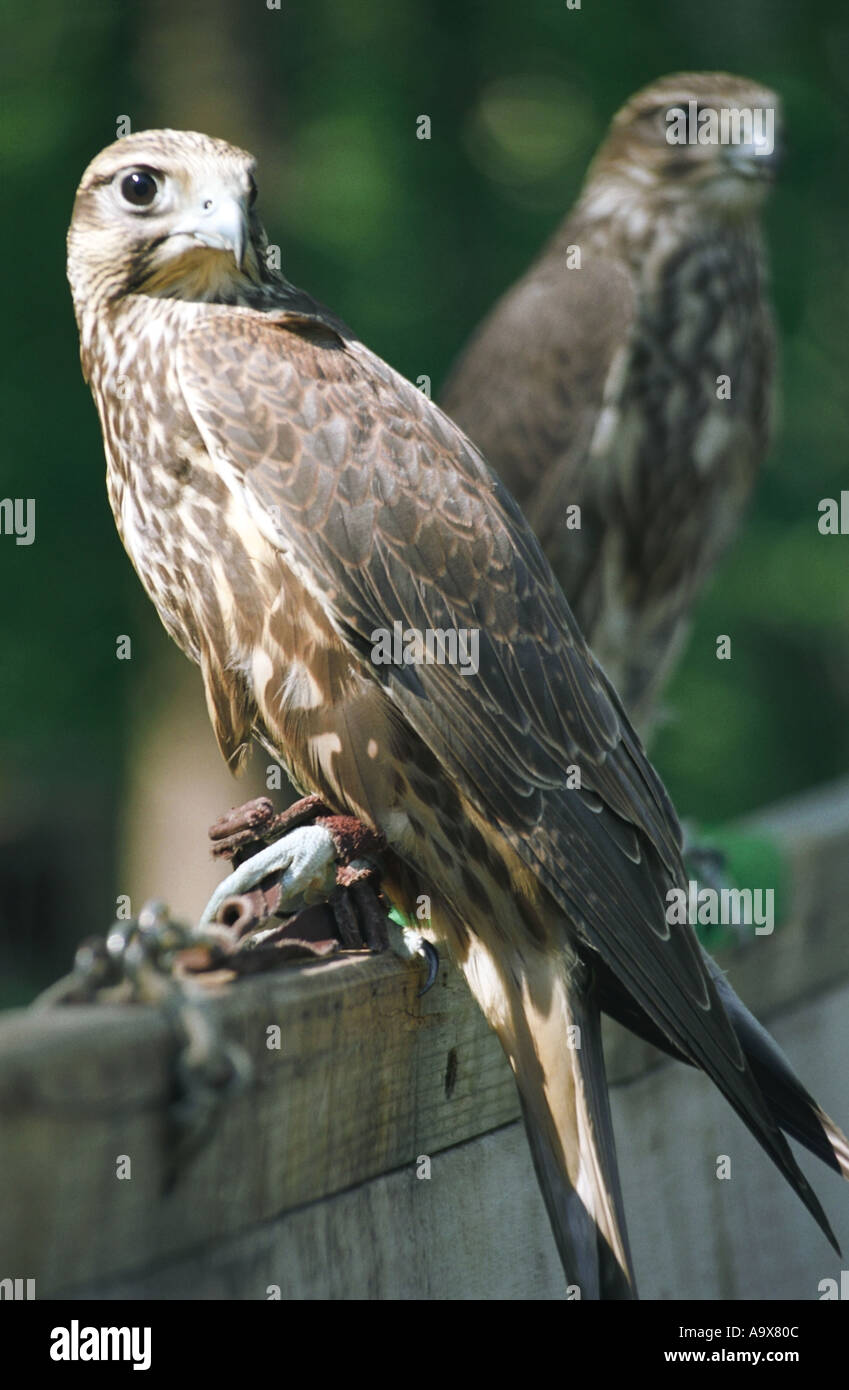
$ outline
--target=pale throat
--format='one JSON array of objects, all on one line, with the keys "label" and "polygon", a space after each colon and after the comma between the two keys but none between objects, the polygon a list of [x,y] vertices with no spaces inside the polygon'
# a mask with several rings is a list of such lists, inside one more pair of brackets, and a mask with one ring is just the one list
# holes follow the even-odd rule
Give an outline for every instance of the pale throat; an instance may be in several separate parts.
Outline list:
[{"label": "pale throat", "polygon": [[259,283],[248,270],[239,271],[231,253],[199,247],[179,255],[168,257],[155,266],[138,291],[154,298],[181,299],[192,302],[211,302],[238,303],[248,299]]}]

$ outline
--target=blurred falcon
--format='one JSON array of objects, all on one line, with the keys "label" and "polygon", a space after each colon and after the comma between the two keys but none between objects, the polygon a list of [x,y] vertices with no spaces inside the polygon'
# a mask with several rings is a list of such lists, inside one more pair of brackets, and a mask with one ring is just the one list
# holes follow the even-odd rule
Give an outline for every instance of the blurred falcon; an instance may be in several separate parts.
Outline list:
[{"label": "blurred falcon", "polygon": [[[828,1234],[828,1224],[780,1129],[792,1133],[838,1171],[846,1168],[846,1142],[699,948],[690,929],[667,924],[665,894],[684,880],[675,815],[607,679],[595,663],[529,526],[476,449],[441,411],[356,339],[339,320],[268,267],[250,155],[199,133],[154,131],[127,136],[98,155],[82,177],[69,234],[68,270],[81,339],[82,364],[99,412],[107,456],[109,497],[123,542],[168,631],[203,673],[210,716],[224,757],[238,766],[253,736],[283,760],[300,790],[382,832],[389,845],[383,880],[397,905],[412,909],[419,891],[432,896],[432,934],[448,947],[502,1043],[516,1075],[534,1161],[567,1277],[585,1297],[632,1297],[634,1284],[617,1173],[600,1038],[601,1008],[712,1077]],[[375,633],[402,629],[479,632],[476,675],[457,664],[374,660]]]},{"label": "blurred falcon", "polygon": [[[659,80],[633,96],[614,118],[575,206],[527,272],[493,309],[468,344],[444,387],[440,404],[476,443],[525,511],[589,643],[645,739],[657,720],[659,695],[684,645],[690,611],[736,529],[768,446],[773,408],[773,334],[759,215],[778,162],[780,121],[776,94],[749,80],[720,73],[682,73]],[[726,143],[671,143],[686,112],[688,133],[721,134],[708,113],[726,111]]]}]

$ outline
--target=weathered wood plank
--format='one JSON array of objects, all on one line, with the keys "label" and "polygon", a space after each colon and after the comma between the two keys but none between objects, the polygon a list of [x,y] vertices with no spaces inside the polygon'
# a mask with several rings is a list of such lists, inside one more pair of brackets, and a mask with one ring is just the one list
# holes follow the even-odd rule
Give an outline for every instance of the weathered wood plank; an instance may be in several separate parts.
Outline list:
[{"label": "weathered wood plank", "polygon": [[[282,1299],[563,1299],[565,1285],[520,1123],[515,1123],[433,1156],[430,1180],[419,1179],[414,1164],[129,1277],[60,1291],[67,1296],[158,1299],[266,1299],[276,1287]],[[820,1279],[839,1278],[841,1261],[728,1106],[705,1078],[671,1064],[613,1092],[613,1111],[640,1296],[651,1299],[817,1299]],[[849,1068],[832,1068],[833,1050],[845,1054],[849,1041],[849,986],[781,1015],[775,1034],[835,1112],[849,1115]],[[849,1244],[849,1186],[811,1159],[802,1161],[846,1249]],[[730,1158],[730,1179],[716,1179],[716,1155]]]},{"label": "weathered wood plank", "polygon": [[[445,970],[424,1000],[416,998],[422,974],[388,958],[360,958],[247,980],[211,1003],[211,1012],[228,1038],[242,1045],[255,1063],[253,1084],[223,1108],[213,1142],[193,1160],[169,1195],[161,1196],[167,1148],[166,1105],[172,1087],[173,1038],[168,1025],[150,1009],[67,1008],[50,1015],[18,1013],[0,1024],[0,1171],[15,1200],[0,1202],[0,1246],[5,1267],[26,1269],[45,1295],[56,1286],[138,1266],[197,1242],[218,1237],[394,1168],[421,1152],[432,1153],[516,1118],[517,1102],[503,1055],[456,975]],[[283,1030],[280,1050],[266,1048],[266,1029],[277,1024]],[[120,1181],[115,1171],[121,1154],[130,1156],[132,1178]],[[451,1054],[451,1087],[445,1085]]]}]

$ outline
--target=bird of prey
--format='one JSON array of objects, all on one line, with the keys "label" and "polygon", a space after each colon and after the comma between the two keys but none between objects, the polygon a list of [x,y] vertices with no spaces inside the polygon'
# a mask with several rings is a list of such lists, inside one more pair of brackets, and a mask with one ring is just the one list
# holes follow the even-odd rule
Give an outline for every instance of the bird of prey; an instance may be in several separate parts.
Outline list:
[{"label": "bird of prey", "polygon": [[[585,1297],[632,1297],[634,1285],[614,1150],[599,1027],[602,1009],[711,1076],[832,1240],[827,1222],[781,1131],[792,1133],[838,1171],[847,1164],[846,1142],[701,951],[690,928],[667,922],[666,892],[685,881],[675,814],[608,681],[592,657],[531,530],[476,448],[436,406],[365,346],[335,317],[269,267],[250,155],[197,132],[153,131],[128,136],[99,153],[82,177],[69,230],[68,271],[80,334],[82,364],[99,412],[107,460],[109,497],[123,542],[169,633],[202,671],[210,717],[224,758],[238,765],[253,736],[281,758],[299,790],[381,832],[388,844],[383,881],[393,902],[412,911],[419,892],[431,896],[431,933],[449,949],[503,1045],[517,1080],[534,1161],[567,1277]],[[466,632],[475,662],[449,662],[406,634]],[[405,639],[400,655],[382,641],[398,624]]]},{"label": "bird of prey", "polygon": [[[505,294],[473,336],[445,384],[440,404],[484,452],[534,527],[584,634],[645,740],[656,723],[658,697],[683,647],[690,612],[737,526],[769,441],[773,400],[773,334],[759,215],[779,158],[778,101],[773,93],[746,79],[715,73],[682,73],[658,81],[634,95],[614,118],[576,204],[526,274]],[[670,141],[687,133],[698,143]]]}]

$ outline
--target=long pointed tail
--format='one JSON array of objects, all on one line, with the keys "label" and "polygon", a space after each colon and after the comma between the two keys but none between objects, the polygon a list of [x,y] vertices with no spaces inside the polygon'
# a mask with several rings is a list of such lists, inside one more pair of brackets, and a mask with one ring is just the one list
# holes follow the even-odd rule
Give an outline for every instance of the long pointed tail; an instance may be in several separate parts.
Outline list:
[{"label": "long pointed tail", "polygon": [[[796,1077],[791,1064],[778,1045],[738,996],[713,958],[703,949],[704,960],[758,1087],[774,1121],[786,1134],[800,1143],[831,1168],[849,1181],[849,1140]],[[600,962],[596,966],[602,1009],[628,1029],[668,1054],[689,1065],[696,1065],[691,1057],[674,1045],[632,998],[625,995],[611,971]]]},{"label": "long pointed tail", "polygon": [[717,990],[758,1084],[778,1125],[790,1136],[802,1144],[830,1167],[849,1180],[849,1141],[839,1128],[822,1109],[797,1078],[787,1058],[774,1040],[738,997],[717,964],[705,953]]},{"label": "long pointed tail", "polygon": [[474,994],[500,1038],[516,1076],[530,1148],[568,1284],[578,1288],[582,1299],[631,1299],[636,1293],[618,1174],[601,1040],[600,1015],[594,996],[571,980],[564,958],[559,969],[556,958],[521,956],[504,965],[479,943],[463,965]]}]

